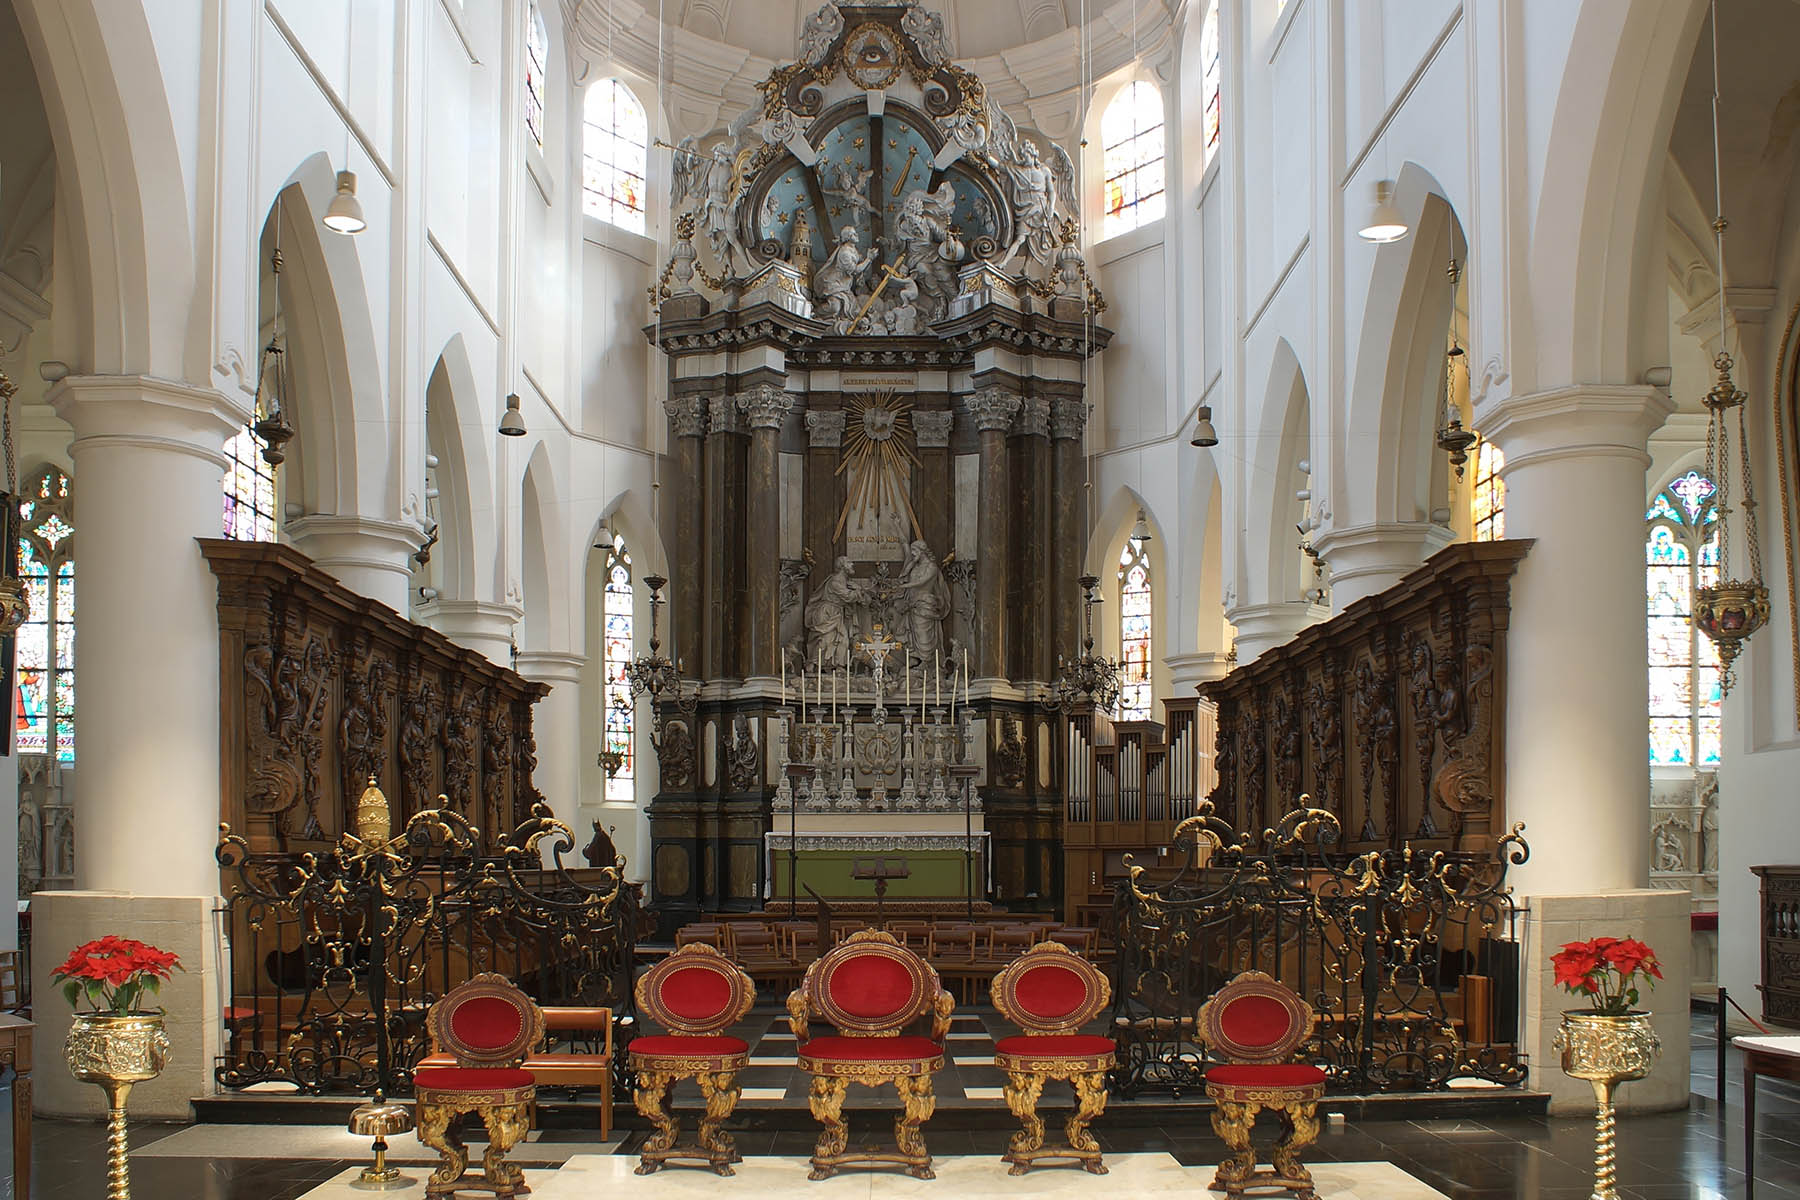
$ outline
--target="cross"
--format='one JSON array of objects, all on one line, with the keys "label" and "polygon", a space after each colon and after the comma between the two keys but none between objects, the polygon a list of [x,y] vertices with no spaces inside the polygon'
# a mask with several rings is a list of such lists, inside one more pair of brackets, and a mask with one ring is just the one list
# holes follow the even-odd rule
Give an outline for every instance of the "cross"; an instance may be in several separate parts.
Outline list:
[{"label": "cross", "polygon": [[902,275],[890,265],[884,263],[881,268],[882,277],[861,309],[852,320],[849,326],[849,331],[854,332],[878,299],[889,282],[895,279],[910,283],[910,277]]},{"label": "cross", "polygon": [[891,653],[901,648],[901,643],[888,637],[881,623],[877,621],[873,626],[872,635],[857,645],[857,652],[867,656],[873,667],[874,676],[878,682],[883,679],[885,658]]}]

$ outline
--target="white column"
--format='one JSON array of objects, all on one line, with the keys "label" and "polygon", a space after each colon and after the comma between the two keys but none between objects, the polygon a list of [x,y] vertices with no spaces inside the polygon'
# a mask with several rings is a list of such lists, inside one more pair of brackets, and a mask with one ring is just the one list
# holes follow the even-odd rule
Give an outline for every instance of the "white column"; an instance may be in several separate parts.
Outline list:
[{"label": "white column", "polygon": [[1323,617],[1326,610],[1302,601],[1238,606],[1227,610],[1226,618],[1236,630],[1237,665],[1247,665],[1267,650],[1287,642],[1302,630]]},{"label": "white column", "polygon": [[387,605],[403,616],[408,615],[413,563],[411,557],[425,539],[414,524],[361,517],[315,514],[289,522],[285,528],[295,547],[310,557],[321,568],[356,593]]},{"label": "white column", "polygon": [[1192,696],[1199,685],[1222,678],[1229,673],[1233,665],[1225,653],[1208,651],[1168,656],[1163,660],[1169,671],[1172,694],[1178,697]]},{"label": "white column", "polygon": [[1674,407],[1665,394],[1649,386],[1587,386],[1509,398],[1483,417],[1483,431],[1505,454],[1506,535],[1536,540],[1512,581],[1506,693],[1506,818],[1525,821],[1532,857],[1512,878],[1522,892],[1596,892],[1642,887],[1648,883],[1647,646],[1643,556],[1647,439]]},{"label": "white column", "polygon": [[1428,522],[1384,522],[1322,530],[1313,542],[1328,564],[1331,606],[1334,615],[1359,599],[1382,592],[1422,564],[1425,559],[1452,541],[1454,535],[1449,528]]},{"label": "white column", "polygon": [[584,865],[578,854],[591,838],[591,822],[598,817],[598,807],[584,804],[580,789],[581,744],[579,680],[587,659],[579,655],[548,652],[520,653],[516,668],[526,679],[550,685],[550,693],[534,705],[533,729],[538,761],[534,781],[560,819],[569,825],[577,838],[572,865]]},{"label": "white column", "polygon": [[473,601],[453,601],[439,600],[421,612],[420,617],[423,623],[441,632],[458,644],[481,653],[491,661],[502,666],[512,667],[513,631],[524,615],[520,605]]}]

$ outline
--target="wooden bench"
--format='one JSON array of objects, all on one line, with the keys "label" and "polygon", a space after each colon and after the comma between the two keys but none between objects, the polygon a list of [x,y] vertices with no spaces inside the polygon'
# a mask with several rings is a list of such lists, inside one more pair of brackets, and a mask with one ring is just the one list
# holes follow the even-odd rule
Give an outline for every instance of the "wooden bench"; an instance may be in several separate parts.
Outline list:
[{"label": "wooden bench", "polygon": [[[531,1072],[538,1088],[596,1088],[600,1099],[600,1133],[603,1141],[610,1138],[612,1123],[613,1069],[614,1062],[613,1011],[606,1007],[542,1007],[546,1029],[554,1033],[603,1033],[602,1052],[536,1051],[525,1059],[522,1069]],[[417,1065],[419,1069],[456,1066],[455,1056],[440,1053],[428,1056]]]}]

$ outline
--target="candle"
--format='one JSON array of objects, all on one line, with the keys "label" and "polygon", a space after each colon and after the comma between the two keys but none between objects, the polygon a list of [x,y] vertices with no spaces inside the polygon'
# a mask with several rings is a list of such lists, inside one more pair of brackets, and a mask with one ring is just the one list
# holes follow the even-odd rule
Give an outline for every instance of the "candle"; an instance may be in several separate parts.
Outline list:
[{"label": "candle", "polygon": [[934,682],[933,705],[941,705],[941,650],[934,650]]},{"label": "candle", "polygon": [[910,708],[910,655],[906,654],[903,667],[905,684],[905,692],[903,704],[903,708]]},{"label": "candle", "polygon": [[956,709],[956,703],[955,668],[953,660],[953,667],[951,697],[949,712],[949,718],[952,725],[955,723]]},{"label": "candle", "polygon": [[780,666],[780,704],[785,707],[787,702],[786,679],[786,672],[785,655],[783,655]]},{"label": "candle", "polygon": [[966,707],[969,701],[969,682],[970,678],[969,657],[966,646],[963,651],[964,702]]},{"label": "candle", "polygon": [[838,675],[834,670],[832,694],[832,721],[835,726],[838,720],[839,679]]},{"label": "candle", "polygon": [[816,660],[815,685],[815,705],[822,707],[823,703],[823,676],[822,672],[823,656],[823,649],[822,644],[817,651]]}]

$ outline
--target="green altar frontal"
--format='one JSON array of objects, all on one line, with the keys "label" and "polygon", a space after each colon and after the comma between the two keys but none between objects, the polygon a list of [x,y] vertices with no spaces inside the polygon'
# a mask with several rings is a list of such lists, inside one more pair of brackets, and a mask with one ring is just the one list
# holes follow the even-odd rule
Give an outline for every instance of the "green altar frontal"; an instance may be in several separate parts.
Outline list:
[{"label": "green altar frontal", "polygon": [[[878,882],[885,883],[884,896],[887,900],[966,898],[969,890],[967,881],[972,872],[974,895],[979,899],[987,894],[986,835],[977,831],[969,840],[959,835],[882,837],[878,835],[800,835],[798,854],[790,861],[790,838],[784,834],[768,834],[768,897],[783,900],[790,898],[790,870],[796,878],[799,897],[808,898],[808,887],[825,898],[875,899]],[[891,871],[902,863],[907,874],[858,878],[879,862]],[[967,849],[974,848],[971,873]]]}]

